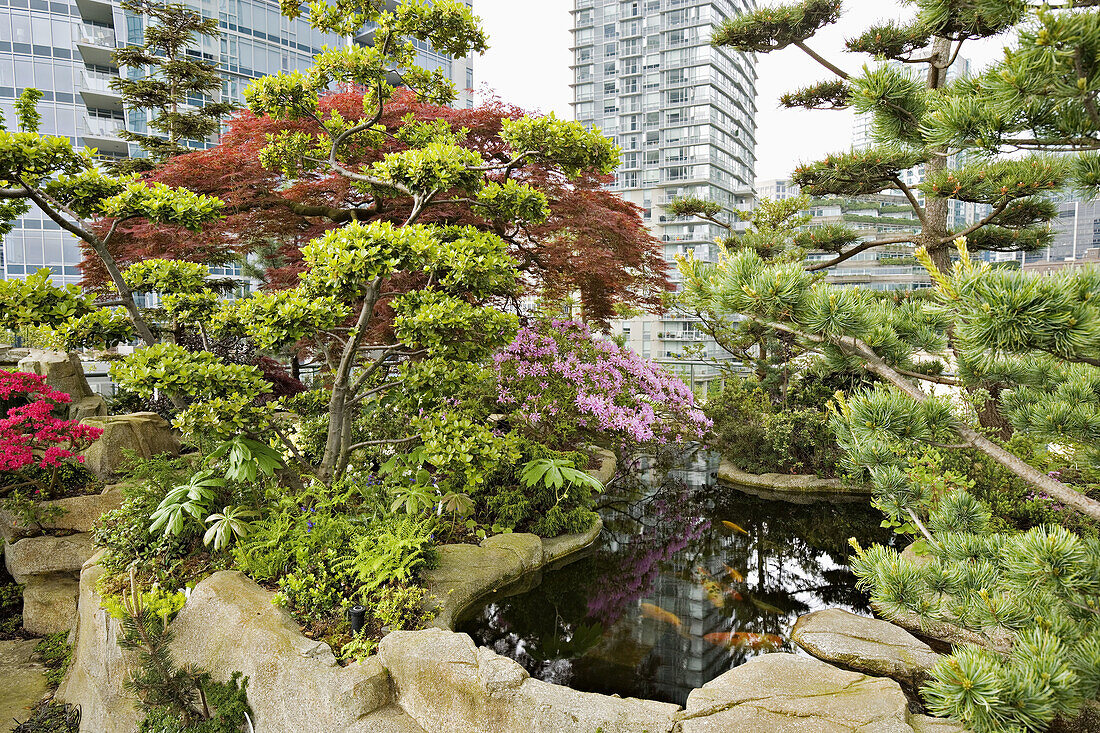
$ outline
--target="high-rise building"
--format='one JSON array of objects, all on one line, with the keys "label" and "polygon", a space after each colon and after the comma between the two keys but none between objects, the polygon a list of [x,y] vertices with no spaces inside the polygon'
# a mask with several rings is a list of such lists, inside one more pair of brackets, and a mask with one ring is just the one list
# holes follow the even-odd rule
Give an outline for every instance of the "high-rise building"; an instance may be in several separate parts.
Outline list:
[{"label": "high-rise building", "polygon": [[[714,25],[755,6],[752,0],[574,0],[574,114],[578,121],[601,130],[624,150],[614,184],[615,191],[644,210],[645,222],[664,244],[666,259],[690,252],[704,261],[716,256],[714,240],[725,232],[711,223],[668,215],[664,207],[679,196],[696,196],[720,203],[728,209],[746,208],[751,204],[755,161],[755,56],[709,45]],[[645,357],[660,360],[680,355],[690,342],[711,357],[720,357],[719,349],[696,329],[696,324],[682,313],[671,312],[663,316],[634,319],[618,324],[615,329],[626,337],[628,345]],[[696,376],[703,380],[705,367]]]},{"label": "high-rise building", "polygon": [[1046,248],[1033,252],[999,253],[998,260],[1016,260],[1026,270],[1044,272],[1085,264],[1096,264],[1100,253],[1100,199],[1086,200],[1066,196],[1057,202],[1058,216],[1050,222],[1054,237],[1052,243]]},{"label": "high-rise building", "polygon": [[[116,47],[143,43],[144,18],[125,12],[118,0],[0,0],[0,110],[9,122],[15,119],[13,102],[26,87],[36,87],[45,94],[39,106],[42,133],[69,137],[74,144],[97,148],[101,157],[116,158],[139,154],[139,149],[117,136],[120,128],[147,133],[146,110],[124,108],[120,95],[109,84],[120,73],[111,56]],[[308,68],[322,47],[346,44],[346,39],[314,30],[303,17],[293,21],[281,15],[277,0],[187,0],[186,4],[209,18],[218,18],[220,38],[204,38],[191,54],[215,63],[223,79],[221,98],[241,102],[243,89],[254,79],[270,73]],[[45,266],[51,269],[55,283],[78,283],[81,254],[76,240],[34,208],[18,220],[0,248],[0,278],[18,278]],[[428,68],[440,68],[462,91],[457,104],[471,107],[472,65],[469,60],[454,60],[417,41],[418,64]],[[213,139],[189,143],[198,149],[217,143]],[[235,275],[236,271],[220,271],[218,275]]]}]

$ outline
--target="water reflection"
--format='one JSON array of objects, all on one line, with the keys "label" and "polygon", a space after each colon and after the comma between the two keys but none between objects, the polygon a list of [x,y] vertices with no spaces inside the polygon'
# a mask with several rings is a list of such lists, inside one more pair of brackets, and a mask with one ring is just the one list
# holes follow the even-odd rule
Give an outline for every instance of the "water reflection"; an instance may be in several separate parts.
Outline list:
[{"label": "water reflection", "polygon": [[584,690],[684,703],[687,693],[754,655],[780,649],[792,651],[788,630],[799,615],[823,607],[839,607],[863,614],[870,612],[847,567],[849,536],[864,543],[889,541],[878,512],[863,504],[794,504],[760,499],[714,483],[717,455],[699,453],[681,456],[673,468],[650,466],[644,458],[637,470],[615,480],[600,511],[606,527],[595,552],[560,569],[548,572],[534,589],[508,597],[508,590],[471,613],[458,627],[479,643],[520,662],[534,677]]}]

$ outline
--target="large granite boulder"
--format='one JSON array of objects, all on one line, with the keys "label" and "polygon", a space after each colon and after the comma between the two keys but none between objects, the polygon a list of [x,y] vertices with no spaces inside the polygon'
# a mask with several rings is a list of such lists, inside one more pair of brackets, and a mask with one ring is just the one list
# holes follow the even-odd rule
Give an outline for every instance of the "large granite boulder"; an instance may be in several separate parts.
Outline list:
[{"label": "large granite boulder", "polygon": [[71,400],[66,411],[67,419],[82,419],[90,417],[107,415],[106,403],[102,397],[93,392],[88,382],[79,358],[76,354],[57,351],[32,349],[19,359],[15,366],[15,370],[45,376],[47,384],[54,389],[70,395]]},{"label": "large granite boulder", "polygon": [[42,529],[51,530],[64,530],[76,532],[90,532],[98,519],[104,514],[120,507],[123,499],[121,492],[117,486],[108,486],[101,493],[40,502],[39,506],[44,509],[55,508],[61,511],[59,515],[32,527],[24,524],[15,513],[6,509],[0,509],[0,534],[6,542],[14,542],[20,538],[34,536],[40,534]]},{"label": "large granite boulder", "polygon": [[170,424],[159,415],[150,411],[125,415],[85,419],[83,423],[104,429],[100,438],[84,451],[85,465],[101,478],[108,478],[116,475],[127,458],[127,452],[132,452],[141,458],[148,458],[165,453],[175,455],[180,452],[180,443]]},{"label": "large granite boulder", "polygon": [[47,384],[55,390],[69,394],[74,402],[82,398],[94,395],[86,378],[78,356],[74,353],[69,353],[58,351],[32,349],[16,363],[16,371],[31,373],[45,377]]},{"label": "large granite boulder", "polygon": [[281,731],[347,731],[392,700],[389,677],[376,657],[340,668],[329,645],[305,637],[289,613],[273,604],[274,594],[265,590],[242,573],[222,570],[199,583],[172,624],[174,634],[173,649],[176,656],[208,671],[217,679],[226,679],[236,670],[249,677],[248,694],[256,730]]},{"label": "large granite boulder", "polygon": [[[340,668],[328,645],[304,637],[290,615],[272,603],[273,595],[239,572],[221,571],[199,583],[172,624],[174,656],[209,672],[217,679],[226,680],[237,670],[248,677],[248,697],[256,730],[293,731],[300,730],[411,733],[420,731],[403,713],[387,707],[392,699],[389,677],[377,658]],[[81,732],[133,733],[142,719],[135,698],[120,685],[133,667],[134,659],[118,647],[119,626],[102,608],[93,588],[102,571],[92,559],[81,573],[79,619],[72,664],[57,693],[60,700],[82,706]]]},{"label": "large granite boulder", "polygon": [[80,706],[81,712],[80,733],[135,733],[144,717],[139,701],[124,687],[124,682],[136,667],[136,659],[132,653],[123,651],[117,643],[121,635],[120,624],[101,607],[99,597],[95,592],[95,584],[104,572],[92,557],[80,572],[77,627],[72,649],[72,661],[55,695],[57,701]]},{"label": "large granite boulder", "polygon": [[29,578],[26,583],[23,595],[23,626],[26,631],[35,635],[44,635],[71,630],[76,623],[79,583],[73,575],[65,573],[46,575],[36,575]]},{"label": "large granite boulder", "polygon": [[681,719],[682,733],[728,733],[732,731],[780,733],[913,733],[906,696],[896,682],[839,669],[816,659],[784,653],[769,653],[754,658],[691,692]]},{"label": "large granite boulder", "polygon": [[666,703],[586,693],[532,679],[520,665],[489,650],[477,647],[468,635],[435,629],[413,632],[394,632],[382,639],[378,655],[392,677],[399,706],[428,733],[590,733],[599,730],[605,733],[665,733],[674,730],[678,706]]},{"label": "large granite boulder", "polygon": [[828,609],[809,613],[799,618],[792,629],[791,638],[803,649],[817,658],[848,669],[873,675],[890,677],[911,688],[919,687],[928,677],[929,671],[940,658],[929,646],[898,626],[885,621],[856,615],[841,609]]},{"label": "large granite boulder", "polygon": [[16,640],[12,641],[0,641],[0,731],[11,731],[13,721],[22,722],[30,717],[32,708],[47,694],[49,687],[45,674],[45,667],[35,659],[34,651],[37,641],[33,640]]},{"label": "large granite boulder", "polygon": [[25,538],[12,543],[4,543],[4,558],[7,569],[17,583],[25,583],[30,576],[58,573],[78,573],[82,566],[94,553],[92,535],[88,533],[79,533],[62,537],[45,536]]}]

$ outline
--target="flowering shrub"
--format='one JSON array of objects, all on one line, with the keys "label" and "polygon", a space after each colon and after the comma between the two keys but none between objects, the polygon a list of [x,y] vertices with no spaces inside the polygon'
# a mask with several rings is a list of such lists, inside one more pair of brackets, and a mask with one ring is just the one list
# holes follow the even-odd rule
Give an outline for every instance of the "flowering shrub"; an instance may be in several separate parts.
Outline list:
[{"label": "flowering shrub", "polygon": [[83,457],[77,454],[102,434],[102,429],[84,425],[76,421],[59,419],[51,413],[56,406],[69,403],[72,399],[69,395],[52,389],[47,385],[44,377],[28,373],[0,371],[0,401],[8,406],[0,422],[0,471],[16,471],[33,466],[55,470],[70,458],[83,463]]},{"label": "flowering shrub", "polygon": [[513,410],[522,427],[553,447],[573,447],[581,440],[608,436],[617,444],[660,444],[697,439],[710,428],[711,422],[696,405],[691,390],[681,381],[612,341],[595,340],[587,326],[575,321],[552,320],[539,329],[522,328],[512,344],[494,357],[499,386],[498,403]]}]

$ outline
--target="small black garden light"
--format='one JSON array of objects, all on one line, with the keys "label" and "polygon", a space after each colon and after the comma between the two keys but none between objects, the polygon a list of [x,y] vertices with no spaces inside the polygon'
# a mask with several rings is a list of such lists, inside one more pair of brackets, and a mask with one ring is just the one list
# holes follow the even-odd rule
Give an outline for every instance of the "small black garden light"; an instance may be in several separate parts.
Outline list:
[{"label": "small black garden light", "polygon": [[357,634],[363,629],[365,621],[365,607],[361,605],[355,605],[348,610],[348,620],[353,634]]}]

